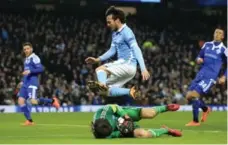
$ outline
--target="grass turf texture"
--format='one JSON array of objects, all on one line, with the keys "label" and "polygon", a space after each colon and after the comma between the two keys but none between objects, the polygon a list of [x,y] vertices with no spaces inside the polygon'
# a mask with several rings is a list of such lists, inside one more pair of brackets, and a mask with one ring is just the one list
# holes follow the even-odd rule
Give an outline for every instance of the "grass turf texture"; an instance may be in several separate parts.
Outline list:
[{"label": "grass turf texture", "polygon": [[94,139],[90,131],[90,127],[89,126],[92,119],[93,113],[35,113],[32,115],[34,120],[36,124],[35,126],[23,126],[19,125],[24,121],[23,114],[0,114],[0,143],[3,144],[15,144],[13,143],[22,144],[85,144],[144,144],[197,144],[195,143],[202,144],[202,143],[209,144],[227,144],[227,112],[212,112],[209,117],[207,122],[203,123],[198,127],[185,127],[184,125],[191,120],[191,112],[170,112],[168,113],[164,113],[159,115],[153,119],[143,120],[139,122],[140,126],[146,128],[158,128],[164,124],[170,127],[174,128],[183,129],[183,137],[178,138],[165,135],[157,138],[141,139],[137,139],[133,138],[129,139]]}]

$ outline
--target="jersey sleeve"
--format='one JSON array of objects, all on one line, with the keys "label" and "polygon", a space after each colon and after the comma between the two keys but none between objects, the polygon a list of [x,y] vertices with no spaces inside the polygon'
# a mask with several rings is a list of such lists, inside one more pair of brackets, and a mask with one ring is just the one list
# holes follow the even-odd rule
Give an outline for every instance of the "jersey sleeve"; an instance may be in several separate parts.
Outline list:
[{"label": "jersey sleeve", "polygon": [[30,69],[31,74],[35,74],[43,72],[43,70],[44,70],[39,57],[35,55],[35,56],[31,58],[33,63],[34,67]]},{"label": "jersey sleeve", "polygon": [[109,50],[102,55],[100,56],[99,57],[101,61],[104,61],[110,58],[116,54],[116,48],[114,43],[112,42]]},{"label": "jersey sleeve", "polygon": [[125,40],[130,48],[132,49],[139,64],[141,71],[141,72],[145,70],[146,69],[144,60],[141,49],[139,47],[134,34],[132,31],[127,31],[129,32],[125,33]]},{"label": "jersey sleeve", "polygon": [[224,71],[224,76],[228,77],[227,76],[227,68],[228,70],[227,65],[227,61],[228,53],[228,49],[226,48],[225,47],[224,56],[224,61],[226,64],[225,73]]},{"label": "jersey sleeve", "polygon": [[120,131],[113,131],[110,136],[106,137],[109,138],[120,138],[121,136],[121,135]]},{"label": "jersey sleeve", "polygon": [[118,115],[118,116],[122,117],[128,114],[127,113],[127,112],[124,111],[123,108],[118,105],[108,105],[112,108],[113,112],[114,113]]}]

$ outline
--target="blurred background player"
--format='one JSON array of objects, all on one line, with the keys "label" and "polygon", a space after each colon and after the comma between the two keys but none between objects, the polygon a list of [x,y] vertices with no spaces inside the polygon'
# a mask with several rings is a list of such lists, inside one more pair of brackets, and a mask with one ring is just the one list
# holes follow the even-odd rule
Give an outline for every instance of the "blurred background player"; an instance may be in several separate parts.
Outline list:
[{"label": "blurred background player", "polygon": [[[201,49],[201,50],[197,58],[197,62],[198,64],[202,64],[202,66],[200,70],[193,81],[192,82],[190,86],[186,96],[188,100],[192,100],[193,114],[193,121],[189,122],[186,126],[199,126],[200,124],[198,119],[199,109],[200,107],[203,111],[203,114],[201,120],[201,122],[205,122],[209,113],[211,110],[211,108],[205,105],[203,101],[199,99],[200,95],[207,94],[212,86],[215,84],[219,74],[221,68],[223,63],[227,63],[228,50],[227,50],[222,41],[224,38],[224,32],[222,29],[218,28],[214,30],[214,40],[210,42],[206,42]],[[226,80],[227,73],[227,69],[226,67],[225,73],[219,78],[218,83],[220,84],[224,84]]]},{"label": "blurred background player", "polygon": [[89,84],[90,88],[97,88],[103,92],[107,92],[106,95],[111,96],[119,96],[128,95],[135,99],[139,99],[140,95],[139,91],[134,87],[130,89],[126,88],[120,88],[129,81],[135,76],[137,69],[137,62],[139,63],[143,80],[149,80],[150,75],[145,66],[144,60],[140,49],[138,45],[134,34],[130,28],[126,24],[125,15],[123,11],[112,6],[106,11],[106,18],[107,26],[113,31],[112,36],[111,48],[104,54],[97,58],[92,57],[88,57],[85,61],[92,64],[102,62],[107,60],[113,56],[117,53],[118,60],[111,63],[104,64],[96,69],[96,71],[98,82],[90,81]]},{"label": "blurred background player", "polygon": [[[142,119],[151,119],[158,115],[160,113],[161,113],[169,111],[175,111],[179,109],[179,105],[177,104],[170,104],[166,106],[160,106],[152,108],[139,108],[123,107],[123,108],[117,105],[107,105],[99,109],[94,115],[91,127],[95,138],[110,138],[131,137],[135,137],[148,138],[161,136],[163,134],[169,134],[175,136],[180,136],[182,135],[180,131],[171,129],[165,127],[158,129],[152,129],[146,130],[139,127],[136,123]],[[124,133],[123,133],[125,129],[129,130]],[[131,126],[131,121],[135,123]],[[130,122],[125,122],[125,121],[129,121]],[[123,124],[124,126],[121,125]]]},{"label": "blurred background player", "polygon": [[33,52],[33,48],[31,43],[27,42],[23,44],[23,50],[26,57],[24,63],[24,71],[22,72],[23,78],[23,80],[20,84],[19,82],[18,88],[20,88],[19,93],[18,103],[20,107],[22,112],[23,112],[26,119],[25,123],[22,125],[32,125],[34,124],[32,119],[31,117],[30,104],[47,103],[51,103],[54,107],[59,108],[60,106],[58,102],[57,98],[50,99],[42,98],[37,99],[37,90],[39,86],[39,80],[38,75],[43,72],[44,69],[42,65],[39,57],[34,53]]}]

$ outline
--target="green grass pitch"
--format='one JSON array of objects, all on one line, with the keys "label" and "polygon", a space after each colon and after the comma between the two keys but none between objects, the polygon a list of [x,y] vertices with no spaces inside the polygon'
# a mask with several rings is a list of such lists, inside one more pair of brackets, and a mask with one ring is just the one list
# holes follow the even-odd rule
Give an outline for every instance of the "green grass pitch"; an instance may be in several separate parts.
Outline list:
[{"label": "green grass pitch", "polygon": [[92,117],[93,113],[34,113],[33,118],[36,124],[35,126],[21,126],[20,123],[24,121],[23,114],[0,114],[0,144],[15,144],[13,143],[21,144],[85,144],[129,144],[203,144],[227,144],[227,112],[212,112],[209,117],[207,122],[203,123],[198,127],[186,127],[184,126],[187,122],[191,120],[191,112],[171,112],[158,115],[156,118],[148,120],[143,120],[139,122],[140,126],[146,128],[158,128],[162,125],[166,125],[173,128],[183,129],[183,137],[177,138],[165,135],[157,138],[141,139],[134,139],[136,138],[128,139],[94,139],[90,131],[89,127]]}]

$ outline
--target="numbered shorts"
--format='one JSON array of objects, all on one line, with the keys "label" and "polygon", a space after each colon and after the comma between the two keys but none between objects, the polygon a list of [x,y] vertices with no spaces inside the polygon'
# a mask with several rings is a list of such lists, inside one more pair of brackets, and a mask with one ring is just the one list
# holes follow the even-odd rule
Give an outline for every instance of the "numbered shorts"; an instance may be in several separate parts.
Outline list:
[{"label": "numbered shorts", "polygon": [[204,77],[202,74],[198,74],[200,75],[197,75],[195,79],[192,82],[189,87],[189,90],[193,91],[194,90],[198,92],[200,94],[207,94],[212,86],[217,82],[213,79]]},{"label": "numbered shorts", "polygon": [[123,109],[129,116],[134,122],[137,122],[141,120],[141,108],[129,107],[123,107]]},{"label": "numbered shorts", "polygon": [[30,86],[27,87],[26,85],[26,87],[24,86],[21,87],[19,93],[19,97],[21,97],[27,100],[28,99],[33,99],[37,97],[37,88],[39,87],[35,86],[30,85]]},{"label": "numbered shorts", "polygon": [[136,67],[133,65],[124,60],[118,60],[111,63],[108,63],[104,65],[109,72],[111,72],[110,78],[109,76],[106,83],[109,87],[121,87],[129,81],[135,76],[136,72]]}]

